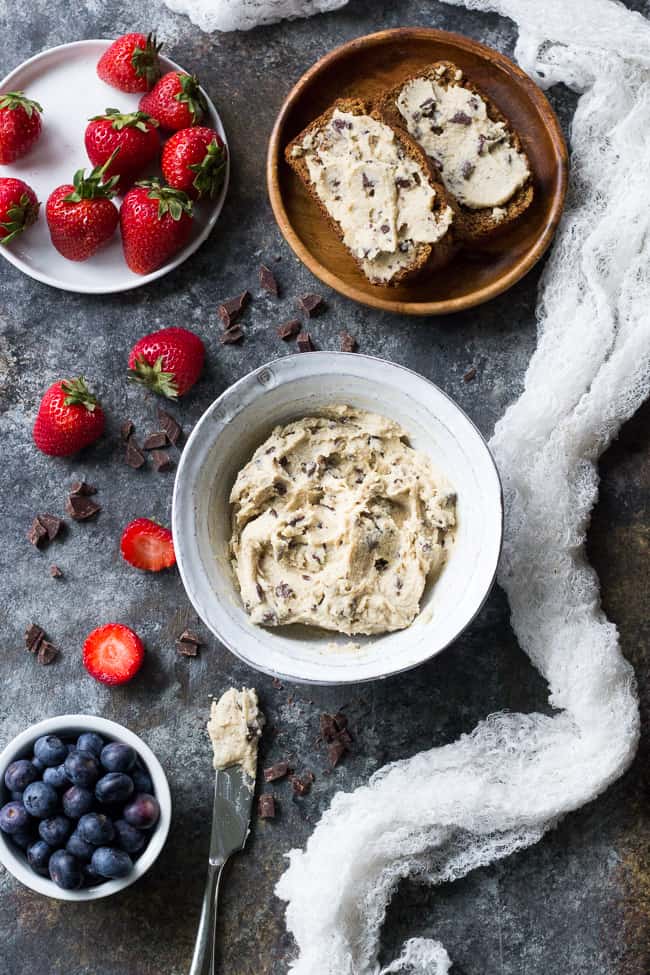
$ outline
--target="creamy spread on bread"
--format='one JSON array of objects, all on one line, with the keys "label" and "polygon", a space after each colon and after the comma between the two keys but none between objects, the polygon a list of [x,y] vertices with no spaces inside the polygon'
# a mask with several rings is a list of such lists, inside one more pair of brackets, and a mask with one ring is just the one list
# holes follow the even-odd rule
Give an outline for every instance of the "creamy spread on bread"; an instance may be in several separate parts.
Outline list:
[{"label": "creamy spread on bread", "polygon": [[340,225],[344,243],[360,262],[367,277],[378,282],[390,281],[399,271],[412,265],[417,244],[434,244],[444,236],[452,221],[452,210],[447,206],[435,212],[436,192],[429,175],[420,163],[409,156],[389,126],[367,115],[356,115],[336,109],[325,129],[313,130],[293,150],[294,156],[303,156],[316,193],[330,214]]},{"label": "creamy spread on bread", "polygon": [[240,472],[232,489],[233,521],[231,547],[233,566],[245,607],[254,623],[267,626],[301,623],[347,634],[377,634],[406,628],[416,618],[425,583],[439,572],[447,557],[455,521],[455,496],[435,471],[428,457],[408,444],[405,432],[397,423],[379,415],[340,404],[275,429]]},{"label": "creamy spread on bread", "polygon": [[498,207],[508,202],[529,178],[530,172],[525,154],[516,149],[505,122],[490,119],[485,101],[477,94],[458,83],[462,78],[462,72],[456,71],[453,81],[446,81],[446,69],[442,66],[438,71],[440,82],[427,77],[418,77],[407,82],[397,98],[396,104],[410,134],[422,147],[438,168],[445,186],[461,204],[472,209]]},{"label": "creamy spread on bread", "polygon": [[240,691],[235,688],[231,688],[218,699],[212,702],[211,713],[207,728],[213,747],[213,763],[215,769],[223,769],[236,765],[241,765],[249,777],[254,781],[256,774],[258,741],[261,735],[265,717],[259,709],[257,693],[254,689],[244,688]]}]

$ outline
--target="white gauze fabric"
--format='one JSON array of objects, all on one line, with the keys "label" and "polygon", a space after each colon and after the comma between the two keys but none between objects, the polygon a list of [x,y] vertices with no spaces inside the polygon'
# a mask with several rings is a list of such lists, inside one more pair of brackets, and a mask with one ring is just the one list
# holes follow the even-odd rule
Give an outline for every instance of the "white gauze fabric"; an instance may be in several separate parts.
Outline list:
[{"label": "white gauze fabric", "polygon": [[248,30],[257,26],[274,23],[283,19],[291,19],[310,16],[338,9],[346,4],[348,0],[165,0],[168,7],[175,12],[187,15],[199,27],[205,31],[221,31]]},{"label": "white gauze fabric", "polygon": [[287,902],[287,924],[299,947],[291,975],[386,975],[399,972],[446,975],[451,961],[441,943],[419,937],[405,943],[401,956],[383,969],[377,963],[380,928],[390,896],[400,879],[411,876],[436,884],[456,878],[535,842],[564,815],[597,796],[627,769],[638,745],[639,719],[633,672],[621,655],[617,631],[600,610],[598,579],[586,560],[583,543],[597,492],[596,459],[650,392],[650,23],[611,0],[447,0],[479,10],[493,10],[512,18],[519,26],[517,58],[542,85],[563,80],[580,94],[571,130],[572,165],[569,199],[539,291],[538,344],[526,374],[524,392],[498,423],[491,444],[503,480],[506,510],[505,544],[499,577],[511,605],[513,626],[522,647],[548,682],[555,715],[493,714],[461,740],[384,767],[356,792],[336,795],[303,851],[293,851],[276,893]]}]

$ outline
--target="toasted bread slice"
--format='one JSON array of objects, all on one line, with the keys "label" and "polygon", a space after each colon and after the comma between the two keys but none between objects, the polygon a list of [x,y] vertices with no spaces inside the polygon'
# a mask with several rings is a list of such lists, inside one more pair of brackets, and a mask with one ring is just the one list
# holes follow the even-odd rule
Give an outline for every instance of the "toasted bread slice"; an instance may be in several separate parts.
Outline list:
[{"label": "toasted bread slice", "polygon": [[456,250],[451,229],[454,215],[444,188],[437,182],[433,168],[423,151],[400,126],[396,128],[386,122],[363,101],[358,99],[339,99],[286,146],[285,158],[319,206],[334,231],[347,248],[365,276],[375,285],[395,286],[447,262]]},{"label": "toasted bread slice", "polygon": [[377,106],[380,116],[390,125],[404,127],[423,149],[433,164],[448,193],[458,204],[457,234],[465,242],[480,241],[498,233],[518,218],[532,203],[534,190],[530,164],[517,133],[493,102],[451,62],[440,61],[423,69],[383,95]]}]

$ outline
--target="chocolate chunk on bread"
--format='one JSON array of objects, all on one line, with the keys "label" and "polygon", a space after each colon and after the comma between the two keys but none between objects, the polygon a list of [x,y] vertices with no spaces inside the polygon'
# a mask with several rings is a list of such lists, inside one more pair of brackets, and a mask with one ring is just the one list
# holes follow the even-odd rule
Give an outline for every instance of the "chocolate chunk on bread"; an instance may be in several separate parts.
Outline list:
[{"label": "chocolate chunk on bread", "polygon": [[381,117],[391,126],[403,126],[422,148],[434,165],[447,191],[458,204],[457,234],[466,242],[484,239],[498,232],[518,218],[532,204],[533,184],[529,161],[518,136],[507,119],[483,92],[464,76],[462,71],[451,62],[442,61],[433,64],[406,79],[381,98],[378,107]]},{"label": "chocolate chunk on bread", "polygon": [[452,231],[453,212],[444,189],[436,180],[433,168],[422,150],[401,127],[396,128],[382,119],[367,103],[358,99],[340,99],[333,104],[286,147],[285,158],[301,180],[366,277],[375,285],[394,286],[447,262],[455,250]]}]

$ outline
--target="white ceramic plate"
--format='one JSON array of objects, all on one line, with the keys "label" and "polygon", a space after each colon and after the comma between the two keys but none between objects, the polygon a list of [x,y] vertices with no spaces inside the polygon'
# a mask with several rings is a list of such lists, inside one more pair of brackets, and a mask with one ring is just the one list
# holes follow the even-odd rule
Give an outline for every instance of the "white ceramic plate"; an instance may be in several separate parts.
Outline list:
[{"label": "white ceramic plate", "polygon": [[[258,671],[305,683],[340,684],[381,678],[413,667],[438,653],[456,639],[478,613],[492,587],[501,547],[503,514],[499,475],[486,443],[473,423],[445,393],[422,377],[396,364],[367,356],[325,352],[284,357],[253,372],[232,386],[204,413],[183,450],[174,488],[172,527],[177,561],[186,592],[203,621],[226,646]],[[353,638],[361,647],[350,650],[351,638],[306,626],[256,627],[244,610],[229,561],[230,513],[229,494],[236,475],[275,426],[318,412],[323,406],[344,403],[391,417],[404,427],[414,448],[425,452],[457,493],[458,526],[453,549],[439,578],[424,590],[419,617],[405,630],[380,636]]]},{"label": "white ceramic plate", "polygon": [[[229,160],[223,190],[217,200],[196,205],[193,231],[189,243],[173,259],[151,274],[139,276],[130,270],[124,261],[119,229],[106,247],[85,262],[70,262],[57,252],[51,243],[44,212],[46,199],[55,187],[71,182],[75,171],[80,168],[91,168],[84,146],[84,135],[88,119],[111,106],[125,112],[136,111],[141,94],[124,93],[106,84],[97,76],[96,66],[99,59],[112,42],[108,40],[84,40],[49,49],[23,63],[0,82],[0,91],[22,90],[44,107],[41,136],[32,151],[12,165],[0,166],[0,175],[20,178],[32,187],[42,205],[38,222],[8,246],[0,248],[1,255],[28,275],[42,282],[67,291],[101,294],[128,290],[155,280],[181,264],[204,242],[214,226],[223,206],[229,179]],[[226,135],[217,111],[208,97],[209,112],[206,124],[216,129],[227,145]],[[161,71],[186,70],[162,55]],[[118,207],[121,198],[115,197]]]}]

